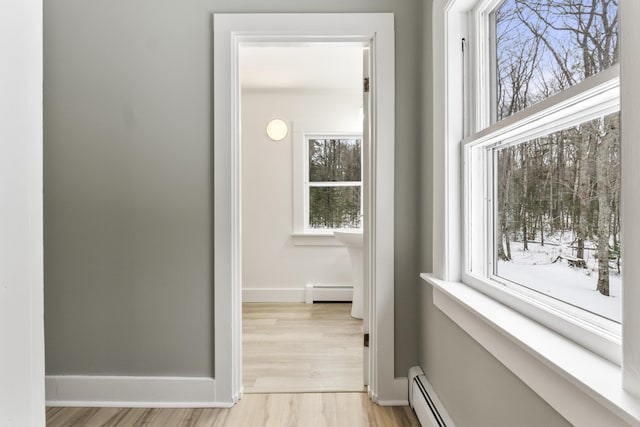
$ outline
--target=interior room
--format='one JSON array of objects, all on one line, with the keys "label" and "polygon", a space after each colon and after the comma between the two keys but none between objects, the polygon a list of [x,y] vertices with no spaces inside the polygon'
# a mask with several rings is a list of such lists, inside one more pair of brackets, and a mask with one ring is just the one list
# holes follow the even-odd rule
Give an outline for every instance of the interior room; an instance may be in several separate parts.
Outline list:
[{"label": "interior room", "polygon": [[[640,426],[640,287],[634,286],[640,271],[639,173],[640,89],[635,74],[640,65],[640,2],[629,0],[539,0],[369,0],[279,1],[239,0],[160,1],[8,0],[2,4],[0,96],[0,421],[1,426],[128,425],[297,425],[550,426]],[[349,253],[332,235],[316,237],[335,246],[311,245],[304,231],[310,217],[294,201],[296,185],[303,200],[313,186],[293,170],[294,140],[323,145],[329,126],[305,124],[304,111],[278,104],[294,92],[267,99],[268,90],[241,90],[238,58],[243,46],[283,41],[359,43],[370,48],[370,102],[361,101],[355,86],[333,110],[356,109],[372,120],[363,128],[362,211],[363,245],[363,318],[359,338],[364,376],[361,390],[275,393],[249,391],[250,370],[243,371],[243,339],[252,335],[244,329],[242,302],[273,301],[304,305],[315,285],[335,286],[334,300],[349,294],[353,278]],[[267,137],[266,126],[274,118],[287,124],[286,136],[278,142]],[[271,185],[290,194],[288,212],[276,210],[275,194],[262,186]],[[334,131],[349,142],[359,134],[350,120]],[[268,161],[272,166],[252,183],[243,173]],[[244,223],[241,213],[260,210],[268,223]],[[255,109],[256,126],[242,128],[243,108]],[[333,90],[325,88],[316,92],[318,104]],[[280,242],[264,237],[281,228]]]}]

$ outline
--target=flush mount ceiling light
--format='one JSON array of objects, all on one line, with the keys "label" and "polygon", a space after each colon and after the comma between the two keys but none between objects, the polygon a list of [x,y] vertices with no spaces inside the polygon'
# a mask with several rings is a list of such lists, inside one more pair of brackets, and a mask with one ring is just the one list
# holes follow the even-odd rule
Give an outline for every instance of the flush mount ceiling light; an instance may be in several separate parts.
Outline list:
[{"label": "flush mount ceiling light", "polygon": [[278,119],[275,119],[270,121],[267,125],[266,130],[267,134],[271,140],[276,141],[280,141],[286,137],[288,132],[288,128],[286,123],[282,120]]}]

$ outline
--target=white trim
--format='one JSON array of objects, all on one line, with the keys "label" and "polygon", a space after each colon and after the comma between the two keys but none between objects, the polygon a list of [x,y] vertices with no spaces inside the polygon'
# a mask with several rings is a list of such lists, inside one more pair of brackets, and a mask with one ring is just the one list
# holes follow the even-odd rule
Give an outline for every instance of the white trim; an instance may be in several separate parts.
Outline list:
[{"label": "white trim", "polygon": [[[623,219],[622,226],[623,236],[630,236],[622,239],[622,253],[624,258],[623,281],[622,321],[623,349],[623,388],[640,396],[640,287],[637,283],[640,279],[640,264],[638,260],[640,253],[640,200],[637,196],[640,192],[640,175],[638,167],[640,156],[640,84],[637,77],[637,71],[640,67],[640,25],[640,2],[632,0],[622,0],[619,6],[621,49],[621,106],[622,194],[621,215]],[[634,339],[624,339],[631,336]]]},{"label": "white trim", "polygon": [[242,302],[290,302],[294,303],[298,302],[302,303],[311,304],[315,301],[351,301],[353,297],[353,286],[349,285],[337,285],[315,284],[308,283],[304,288],[242,288]]},{"label": "white trim", "polygon": [[378,400],[377,403],[380,406],[409,406],[409,401],[407,400]]},{"label": "white trim", "polygon": [[[464,8],[472,5],[473,0],[458,2],[454,0],[434,0],[432,21],[433,57],[433,142],[433,272],[446,280],[459,281],[461,272],[462,234],[459,226],[462,222],[461,201],[461,181],[460,142],[463,138],[463,110],[459,103],[463,99],[462,86],[462,58],[459,35],[464,34],[465,17]],[[458,6],[453,9],[454,2]],[[455,19],[450,18],[455,15]]]},{"label": "white trim", "polygon": [[394,180],[395,132],[395,91],[394,18],[392,13],[339,14],[214,14],[214,218],[215,367],[217,396],[220,401],[234,403],[241,392],[241,269],[240,190],[238,49],[241,43],[324,42],[360,43],[364,46],[369,45],[372,53],[372,123],[370,163],[372,175],[363,181],[370,183],[370,188],[364,192],[369,193],[371,210],[365,217],[365,275],[370,281],[371,330],[372,344],[369,387],[372,394],[383,400],[406,401],[407,391],[405,378],[404,387],[399,386],[394,374]]},{"label": "white trim", "polygon": [[566,336],[617,365],[621,365],[621,344],[619,324],[597,316],[559,301],[543,298],[525,287],[516,285],[508,286],[480,277],[469,274],[463,274],[464,283],[474,288],[551,329]]},{"label": "white trim", "polygon": [[327,232],[317,233],[296,233],[292,234],[292,241],[294,246],[345,246],[334,237],[332,230]]},{"label": "white trim", "polygon": [[334,182],[309,182],[308,185],[310,187],[335,187],[356,186],[362,186],[362,183],[359,181],[336,181]]},{"label": "white trim", "polygon": [[250,303],[270,302],[274,303],[279,302],[285,302],[300,303],[305,302],[305,298],[306,292],[305,288],[242,288],[242,301]]},{"label": "white trim", "polygon": [[515,144],[542,136],[603,116],[619,111],[620,107],[619,66],[617,64],[526,109],[513,114],[502,120],[467,138],[463,141],[465,145],[482,145],[499,143],[503,145]]},{"label": "white trim", "polygon": [[214,305],[214,356],[216,387],[216,395],[227,404],[232,405],[236,403],[241,393],[242,346],[239,338],[241,334],[241,278],[238,274],[240,270],[241,251],[239,235],[240,231],[240,170],[239,133],[240,125],[238,112],[233,110],[231,106],[239,107],[238,46],[233,40],[235,26],[214,13],[213,20],[214,68],[213,72],[214,112]]},{"label": "white trim", "polygon": [[131,407],[154,408],[227,408],[231,406],[228,402],[217,402],[216,397],[216,389],[215,380],[211,378],[185,377],[151,377],[129,376],[46,376],[46,406],[96,407]]},{"label": "white trim", "polygon": [[621,426],[640,424],[640,399],[621,389],[620,367],[597,356],[580,346],[462,283],[446,282],[431,275],[421,274],[422,279],[433,287],[434,304],[568,420],[575,425]]},{"label": "white trim", "polygon": [[375,396],[374,402],[381,406],[409,406],[408,395],[408,377],[397,377],[388,383],[389,389],[383,398],[378,395]]},{"label": "white trim", "polygon": [[45,367],[43,280],[43,79],[43,2],[39,0],[10,0],[2,2],[2,23],[0,27],[0,60],[3,64],[0,74],[0,122],[0,236],[0,366],[0,426],[44,426],[46,417],[44,405],[45,391],[44,379]]}]

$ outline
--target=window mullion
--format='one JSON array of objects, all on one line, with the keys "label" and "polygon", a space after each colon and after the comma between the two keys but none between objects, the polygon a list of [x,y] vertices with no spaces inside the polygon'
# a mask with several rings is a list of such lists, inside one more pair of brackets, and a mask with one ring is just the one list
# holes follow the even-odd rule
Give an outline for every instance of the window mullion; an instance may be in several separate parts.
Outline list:
[{"label": "window mullion", "polygon": [[310,187],[340,187],[357,186],[361,186],[363,182],[359,181],[328,181],[326,182],[309,182],[308,185]]},{"label": "window mullion", "polygon": [[618,76],[619,68],[615,66],[591,78],[527,109],[514,114],[503,120],[490,126],[474,135],[465,138],[462,144],[475,144],[489,145],[498,142],[505,144],[516,143],[565,128],[573,124],[578,124],[618,111],[620,107],[620,81]]}]

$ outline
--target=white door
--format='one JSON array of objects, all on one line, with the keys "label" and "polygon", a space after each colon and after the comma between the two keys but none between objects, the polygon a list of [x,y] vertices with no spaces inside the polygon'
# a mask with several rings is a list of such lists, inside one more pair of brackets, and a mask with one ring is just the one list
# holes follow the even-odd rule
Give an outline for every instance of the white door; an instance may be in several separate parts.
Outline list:
[{"label": "white door", "polygon": [[363,49],[363,167],[363,190],[362,188],[364,214],[363,219],[364,241],[364,257],[363,290],[363,384],[368,387],[369,383],[370,361],[369,339],[371,314],[370,310],[372,306],[370,297],[371,277],[369,273],[371,262],[371,255],[369,249],[369,241],[372,230],[370,216],[373,212],[370,194],[371,147],[370,144],[370,91],[370,52],[368,47]]}]

